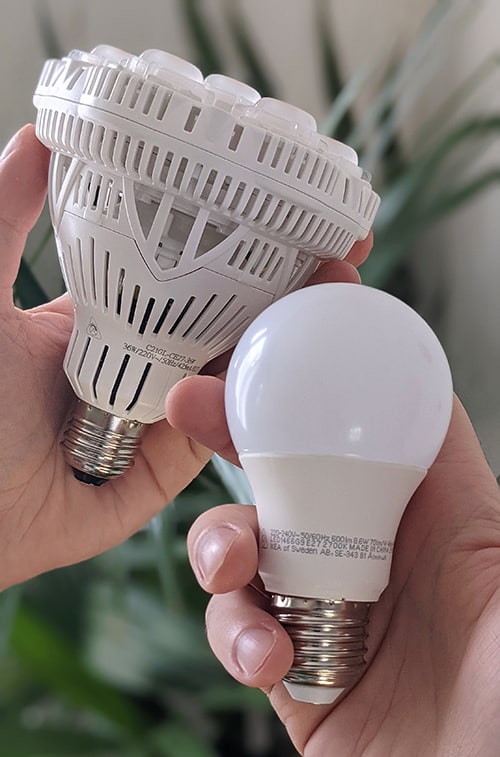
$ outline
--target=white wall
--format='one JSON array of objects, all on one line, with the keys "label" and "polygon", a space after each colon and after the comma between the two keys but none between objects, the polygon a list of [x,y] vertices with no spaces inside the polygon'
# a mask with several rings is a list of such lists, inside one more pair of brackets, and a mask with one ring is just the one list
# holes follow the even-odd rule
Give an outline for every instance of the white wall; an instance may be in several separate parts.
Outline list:
[{"label": "white wall", "polygon": [[[413,255],[422,293],[421,311],[431,317],[449,352],[457,388],[472,416],[494,469],[500,473],[500,400],[497,389],[500,372],[500,260],[499,249],[500,188],[490,190],[423,238]],[[189,39],[178,13],[180,0],[46,0],[3,0],[0,30],[0,97],[3,104],[0,122],[0,144],[21,124],[34,118],[31,96],[45,55],[38,28],[35,11],[47,7],[52,14],[63,47],[88,49],[103,41],[136,53],[151,47],[162,48],[188,58],[192,57]],[[315,49],[314,2],[310,0],[241,0],[246,20],[281,97],[312,112],[320,121],[326,110],[325,98],[318,83],[318,63]],[[454,0],[455,18],[465,6],[473,9],[458,22],[452,16],[441,37],[441,56],[431,55],[409,83],[420,88],[419,109],[403,122],[403,133],[410,144],[418,121],[435,108],[450,89],[470,73],[482,58],[499,48],[500,6],[496,0]],[[374,61],[386,62],[408,48],[422,19],[433,4],[432,0],[380,0],[376,2],[329,0],[331,27],[340,50],[346,75]],[[220,40],[221,50],[234,76],[242,74],[228,39],[222,12],[225,0],[199,0],[212,33]],[[471,100],[470,108],[500,110],[500,84],[498,75]],[[487,156],[477,156],[482,163],[493,158],[500,167],[500,139]],[[357,107],[361,111],[365,102],[361,97]],[[439,320],[434,319],[437,310],[441,311]]]}]

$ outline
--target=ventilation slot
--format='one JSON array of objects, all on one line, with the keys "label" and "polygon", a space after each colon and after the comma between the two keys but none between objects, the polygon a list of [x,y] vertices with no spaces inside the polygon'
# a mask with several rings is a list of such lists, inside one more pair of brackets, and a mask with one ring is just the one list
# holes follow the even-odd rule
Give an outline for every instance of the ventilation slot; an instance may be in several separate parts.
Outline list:
[{"label": "ventilation slot", "polygon": [[187,329],[183,332],[182,337],[186,338],[192,331],[203,319],[208,310],[212,304],[217,298],[217,294],[213,294],[199,313],[195,318]]},{"label": "ventilation slot", "polygon": [[184,177],[188,163],[188,159],[184,156],[180,161],[180,162],[173,181],[173,185],[175,189],[180,189],[182,181]]},{"label": "ventilation slot", "polygon": [[199,116],[201,112],[201,108],[197,106],[193,106],[190,111],[187,119],[184,126],[184,130],[187,132],[192,132],[195,126]]},{"label": "ventilation slot", "polygon": [[73,89],[81,77],[85,70],[83,67],[76,70],[71,76],[66,79],[65,84],[67,89],[69,90]]},{"label": "ventilation slot", "polygon": [[158,158],[159,150],[158,146],[154,146],[151,151],[147,164],[146,169],[146,176],[150,179],[152,179],[155,166]]},{"label": "ventilation slot", "polygon": [[115,158],[117,167],[123,170],[126,170],[126,165],[128,160],[128,156],[130,148],[131,142],[130,136],[120,136],[116,144],[116,158]]},{"label": "ventilation slot", "polygon": [[158,107],[155,118],[160,121],[164,118],[166,112],[172,96],[172,92],[162,93],[162,96],[159,102]]},{"label": "ventilation slot", "polygon": [[140,165],[144,150],[145,144],[144,140],[140,140],[138,144],[134,155],[133,162],[133,171],[138,174]]},{"label": "ventilation slot", "polygon": [[232,199],[228,207],[228,211],[235,211],[240,203],[243,194],[247,187],[247,184],[244,182],[240,182],[237,187]]},{"label": "ventilation slot", "polygon": [[342,199],[343,204],[347,204],[349,200],[350,194],[350,180],[346,177],[344,184],[343,194]]},{"label": "ventilation slot", "polygon": [[271,167],[276,168],[282,155],[284,149],[285,143],[283,139],[279,139],[278,144],[273,155],[271,163]]},{"label": "ventilation slot", "polygon": [[249,216],[253,210],[253,209],[260,194],[260,189],[259,191],[256,187],[252,192],[244,208],[240,212],[240,214],[243,218]]},{"label": "ventilation slot", "polygon": [[147,326],[150,319],[153,308],[156,302],[154,298],[149,298],[141,323],[137,332],[142,335],[144,334]]},{"label": "ventilation slot", "polygon": [[[219,311],[220,312],[216,313],[209,323],[195,336],[196,341],[199,341],[205,335],[207,331],[213,327],[221,320],[223,315],[224,315],[236,298],[236,295],[232,295],[229,299]],[[215,338],[221,333],[222,329],[226,327],[228,322],[224,322],[224,323],[215,334],[212,335],[211,338]],[[228,321],[231,322],[232,318]],[[237,312],[241,312],[241,309]]]},{"label": "ventilation slot", "polygon": [[303,176],[309,163],[310,157],[310,153],[307,151],[305,151],[302,161],[297,174],[297,179],[301,179]]},{"label": "ventilation slot", "polygon": [[84,349],[80,358],[76,372],[77,379],[78,378],[79,378],[81,374],[85,361],[89,349],[91,338],[87,337],[85,344]]},{"label": "ventilation slot", "polygon": [[153,330],[153,334],[158,334],[160,331],[166,319],[171,308],[174,303],[174,301],[171,297],[167,302]]},{"label": "ventilation slot", "polygon": [[131,303],[127,320],[130,325],[132,325],[134,321],[136,311],[141,289],[139,285],[135,285]]},{"label": "ventilation slot", "polygon": [[109,303],[109,282],[110,260],[110,252],[106,249],[104,259],[104,286],[103,293],[104,309],[108,311]]},{"label": "ventilation slot", "polygon": [[228,144],[228,149],[232,151],[236,151],[238,147],[244,130],[242,126],[237,123],[234,127],[230,140]]},{"label": "ventilation slot", "polygon": [[91,295],[93,303],[96,303],[97,299],[96,281],[95,260],[95,238],[89,237],[88,239],[89,249],[90,280]]},{"label": "ventilation slot", "polygon": [[143,102],[141,108],[141,110],[144,115],[148,115],[150,111],[156,95],[159,88],[155,85],[153,86],[148,86],[143,92]]},{"label": "ventilation slot", "polygon": [[265,196],[260,208],[259,209],[257,214],[254,219],[255,222],[260,222],[268,210],[270,205],[273,198],[271,194],[267,193]]},{"label": "ventilation slot", "polygon": [[226,197],[232,182],[231,176],[226,175],[217,195],[213,202],[215,206],[220,207],[223,203]]},{"label": "ventilation slot", "polygon": [[297,156],[298,151],[297,150],[297,146],[293,145],[289,155],[288,159],[284,168],[284,173],[289,174],[294,166]]},{"label": "ventilation slot", "polygon": [[129,83],[130,83],[131,77],[124,73],[118,77],[115,90],[113,94],[113,100],[118,104],[122,104],[126,94]]},{"label": "ventilation slot", "polygon": [[234,266],[242,250],[245,246],[246,242],[243,240],[238,243],[238,244],[233,253],[228,261],[228,265],[232,267],[233,266]]},{"label": "ventilation slot", "polygon": [[220,350],[221,346],[228,337],[231,337],[234,332],[243,330],[244,325],[250,320],[247,316],[241,317],[246,309],[243,305],[233,316],[226,321],[216,333],[211,336],[210,341],[211,350]]},{"label": "ventilation slot", "polygon": [[128,406],[126,408],[127,412],[133,409],[133,408],[137,403],[139,399],[147,378],[152,366],[152,363],[148,362],[145,367],[138,384],[132,399]]},{"label": "ventilation slot", "polygon": [[82,243],[81,239],[77,237],[75,240],[75,254],[71,258],[74,280],[78,292],[79,290],[80,299],[83,303],[87,304],[87,295],[83,270],[83,266]]},{"label": "ventilation slot", "polygon": [[127,99],[127,103],[128,107],[132,109],[136,106],[138,99],[143,87],[143,82],[140,80],[132,80],[130,85]]},{"label": "ventilation slot", "polygon": [[290,279],[290,285],[294,282],[304,266],[309,260],[309,255],[303,251],[299,251],[296,256],[292,273]]},{"label": "ventilation slot", "polygon": [[200,195],[200,199],[205,201],[208,199],[216,181],[218,173],[216,170],[212,169],[209,173],[208,177],[202,190]]},{"label": "ventilation slot", "polygon": [[264,160],[270,144],[271,140],[271,134],[266,132],[257,157],[257,162],[262,163]]},{"label": "ventilation slot", "polygon": [[72,162],[72,158],[61,154],[62,153],[55,153],[54,160],[54,187],[56,196],[59,196],[61,190],[69,168]]},{"label": "ventilation slot", "polygon": [[114,405],[119,388],[125,374],[127,366],[130,360],[130,355],[125,355],[120,366],[119,370],[114,383],[110,394],[109,403],[112,407]]},{"label": "ventilation slot", "polygon": [[99,361],[92,383],[92,388],[94,396],[97,400],[97,384],[103,368],[107,355],[109,351],[109,346],[105,345],[101,353]]},{"label": "ventilation slot", "polygon": [[117,286],[116,307],[115,311],[117,315],[121,315],[123,294],[123,285],[125,277],[125,269],[121,268],[119,274]]},{"label": "ventilation slot", "polygon": [[321,161],[319,157],[317,157],[314,163],[310,174],[308,179],[308,183],[309,185],[313,185],[318,173],[320,165],[321,165]]},{"label": "ventilation slot", "polygon": [[173,324],[168,331],[168,335],[173,335],[176,331],[184,318],[188,312],[196,298],[193,296],[188,299],[181,312]]}]

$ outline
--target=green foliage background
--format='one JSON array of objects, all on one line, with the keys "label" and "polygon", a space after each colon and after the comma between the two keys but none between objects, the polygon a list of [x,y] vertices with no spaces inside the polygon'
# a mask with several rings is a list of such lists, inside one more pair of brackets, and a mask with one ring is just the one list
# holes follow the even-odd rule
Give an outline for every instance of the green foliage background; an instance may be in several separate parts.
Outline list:
[{"label": "green foliage background", "polygon": [[[214,658],[204,636],[204,614],[207,598],[194,581],[188,564],[185,540],[191,522],[206,508],[236,499],[243,482],[221,461],[209,465],[193,483],[140,533],[114,550],[91,561],[45,575],[0,594],[0,745],[6,757],[48,757],[78,755],[138,757],[288,756],[295,753],[263,694],[232,682]],[[360,70],[348,82],[342,80],[334,41],[325,22],[326,3],[317,1],[317,38],[315,46],[322,63],[322,85],[333,103],[321,131],[345,141],[359,151],[361,164],[372,172],[383,202],[375,224],[375,249],[362,270],[363,282],[389,290],[411,303],[414,297],[410,261],[413,244],[423,229],[452,212],[500,179],[499,166],[472,176],[461,175],[458,157],[484,148],[500,133],[500,114],[459,118],[462,105],[498,66],[498,59],[486,60],[458,90],[447,95],[439,112],[420,129],[413,148],[402,149],[396,116],[403,92],[411,99],[411,80],[424,56],[433,51],[434,39],[452,4],[451,0],[439,0],[406,55],[390,65],[375,96],[361,119],[354,117],[354,106],[369,81],[370,73]],[[53,254],[51,231],[46,218],[32,236],[15,286],[18,305],[29,308],[48,299],[35,271],[40,258]],[[227,2],[226,21],[246,73],[246,81],[267,96],[277,96],[235,2]],[[224,65],[197,0],[184,0],[178,4],[193,42],[193,60],[205,73],[224,72]],[[64,55],[48,16],[41,13],[38,20],[48,56]]]}]

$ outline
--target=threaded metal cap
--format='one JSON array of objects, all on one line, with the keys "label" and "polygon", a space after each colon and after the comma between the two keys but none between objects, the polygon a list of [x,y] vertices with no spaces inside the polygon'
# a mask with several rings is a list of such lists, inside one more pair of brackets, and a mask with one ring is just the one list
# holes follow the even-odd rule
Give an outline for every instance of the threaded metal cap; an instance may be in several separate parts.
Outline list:
[{"label": "threaded metal cap", "polygon": [[76,478],[84,483],[98,486],[113,477],[121,475],[133,465],[134,457],[140,443],[143,426],[140,422],[121,418],[79,400],[67,427],[62,444],[67,462],[73,469]]},{"label": "threaded metal cap", "polygon": [[320,687],[347,688],[355,684],[360,678],[366,666],[364,658],[370,603],[339,600],[331,600],[277,595],[273,595],[271,600],[272,612],[288,633],[294,646],[294,661],[292,667],[285,677],[286,682]]}]

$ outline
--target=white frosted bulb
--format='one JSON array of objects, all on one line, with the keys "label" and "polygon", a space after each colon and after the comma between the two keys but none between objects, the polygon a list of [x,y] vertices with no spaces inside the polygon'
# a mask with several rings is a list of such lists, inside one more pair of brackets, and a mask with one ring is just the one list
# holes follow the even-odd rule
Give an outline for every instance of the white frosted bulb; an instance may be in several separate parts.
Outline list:
[{"label": "white frosted bulb", "polygon": [[394,540],[404,509],[438,453],[450,422],[452,403],[452,382],[446,355],[432,330],[414,310],[390,295],[362,285],[334,283],[310,287],[291,294],[269,307],[252,323],[238,343],[229,366],[226,383],[226,410],[230,432],[255,496],[260,528],[259,570],[267,591],[273,595],[273,610],[289,632],[295,647],[295,661],[284,682],[293,697],[310,702],[332,702],[344,688],[357,682],[364,668],[364,645],[369,604],[377,601],[388,581]]},{"label": "white frosted bulb", "polygon": [[63,441],[67,460],[80,480],[97,485],[131,466],[143,427],[164,418],[163,400],[171,386],[235,344],[244,329],[265,307],[305,282],[322,257],[344,258],[356,240],[367,236],[380,201],[359,167],[324,148],[310,116],[283,103],[263,102],[256,91],[226,77],[204,77],[194,65],[162,51],[149,49],[137,57],[103,44],[89,54],[75,51],[62,59],[46,61],[35,94],[37,136],[52,152],[49,180],[50,208],[63,275],[75,309],[75,324],[65,360],[65,371],[79,400]]}]

